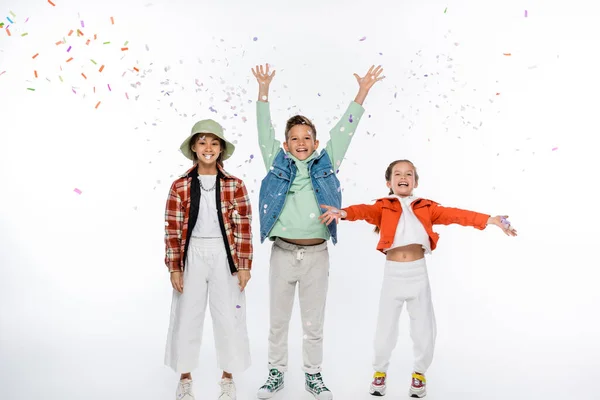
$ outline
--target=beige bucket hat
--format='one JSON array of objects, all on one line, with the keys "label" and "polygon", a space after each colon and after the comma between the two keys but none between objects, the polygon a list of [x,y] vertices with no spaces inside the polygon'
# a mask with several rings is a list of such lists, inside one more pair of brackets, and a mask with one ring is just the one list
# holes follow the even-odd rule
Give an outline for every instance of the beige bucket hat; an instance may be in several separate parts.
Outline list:
[{"label": "beige bucket hat", "polygon": [[190,149],[190,141],[195,134],[200,133],[210,133],[215,135],[221,139],[226,143],[226,147],[223,152],[222,156],[222,160],[225,160],[231,157],[235,150],[235,145],[225,138],[223,127],[215,121],[211,119],[205,119],[207,120],[202,120],[194,124],[190,134],[180,146],[180,150],[185,157],[193,161],[194,161],[194,157],[193,153]]}]

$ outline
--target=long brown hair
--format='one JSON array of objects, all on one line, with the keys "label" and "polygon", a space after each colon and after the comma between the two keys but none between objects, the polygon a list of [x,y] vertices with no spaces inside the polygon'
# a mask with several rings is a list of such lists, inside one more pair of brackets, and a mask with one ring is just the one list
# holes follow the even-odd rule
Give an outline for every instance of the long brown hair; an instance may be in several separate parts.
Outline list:
[{"label": "long brown hair", "polygon": [[[419,179],[419,177],[416,166],[409,160],[405,159],[400,159],[402,160],[396,160],[391,163],[390,163],[385,172],[385,178],[386,182],[390,182],[391,180],[393,169],[396,164],[403,162],[410,163],[412,166],[415,173],[415,182],[418,183]],[[380,233],[380,229],[377,225],[374,229],[375,234],[376,233]],[[388,195],[392,195],[394,191],[390,188]]]},{"label": "long brown hair", "polygon": [[[192,148],[196,142],[200,139],[200,135],[206,135],[203,133],[196,133],[189,142],[189,147],[192,154],[195,162],[199,161],[198,160],[197,155],[192,149]],[[223,154],[226,150],[226,142],[220,138],[216,137],[219,139],[221,150],[216,162],[222,168],[224,167],[222,158]]]}]

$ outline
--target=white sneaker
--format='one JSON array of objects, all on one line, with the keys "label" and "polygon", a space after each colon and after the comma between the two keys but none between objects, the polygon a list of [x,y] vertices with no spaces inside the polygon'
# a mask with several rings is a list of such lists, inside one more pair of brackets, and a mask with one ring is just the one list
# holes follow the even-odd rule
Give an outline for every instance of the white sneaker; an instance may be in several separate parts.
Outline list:
[{"label": "white sneaker", "polygon": [[219,397],[218,396],[218,400],[236,400],[236,388],[234,383],[232,379],[222,379],[220,383],[221,389],[221,393]]},{"label": "white sneaker", "polygon": [[176,400],[193,400],[195,399],[192,388],[192,379],[183,379],[179,381],[179,382],[176,393]]}]

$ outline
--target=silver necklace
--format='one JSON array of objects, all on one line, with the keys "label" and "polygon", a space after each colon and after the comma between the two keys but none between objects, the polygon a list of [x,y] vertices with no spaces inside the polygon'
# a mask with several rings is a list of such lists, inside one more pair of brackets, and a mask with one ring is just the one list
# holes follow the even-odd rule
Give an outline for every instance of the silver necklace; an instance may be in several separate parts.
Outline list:
[{"label": "silver necklace", "polygon": [[203,183],[202,185],[202,180],[199,175],[198,177],[201,189],[202,190],[206,192],[210,192],[214,190],[215,190],[216,186],[216,180],[215,178],[215,182],[212,188],[208,189],[204,188]]}]

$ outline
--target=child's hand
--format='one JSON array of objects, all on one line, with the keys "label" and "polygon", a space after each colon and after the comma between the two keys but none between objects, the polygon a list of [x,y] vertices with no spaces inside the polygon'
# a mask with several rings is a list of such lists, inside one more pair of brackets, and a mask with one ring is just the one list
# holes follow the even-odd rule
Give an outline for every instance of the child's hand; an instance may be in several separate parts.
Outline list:
[{"label": "child's hand", "polygon": [[320,205],[320,207],[327,210],[326,212],[319,216],[320,222],[329,225],[334,219],[338,224],[340,219],[346,217],[346,212],[338,209],[334,207],[326,205]]},{"label": "child's hand", "polygon": [[240,291],[244,290],[248,282],[251,278],[251,274],[249,270],[239,270],[237,273],[239,285],[238,283],[239,288],[240,286]]},{"label": "child's hand", "polygon": [[379,76],[383,73],[383,68],[379,65],[376,69],[374,65],[372,65],[364,77],[361,78],[356,72],[354,75],[358,82],[361,91],[368,92],[371,87],[377,82],[385,78],[385,76]]},{"label": "child's hand", "polygon": [[496,216],[494,217],[490,217],[487,222],[488,225],[492,224],[496,225],[501,228],[506,235],[511,236],[517,236],[517,231],[513,228],[508,220],[507,221],[508,216]]},{"label": "child's hand", "polygon": [[269,72],[269,65],[270,64],[266,63],[264,69],[262,65],[258,66],[257,64],[256,69],[252,68],[252,71],[258,82],[260,86],[264,85],[268,87],[270,84],[275,74],[276,71],[274,69],[270,75]]},{"label": "child's hand", "polygon": [[171,272],[170,274],[170,278],[173,288],[179,292],[179,293],[183,293],[183,275],[180,270],[176,272]]}]

